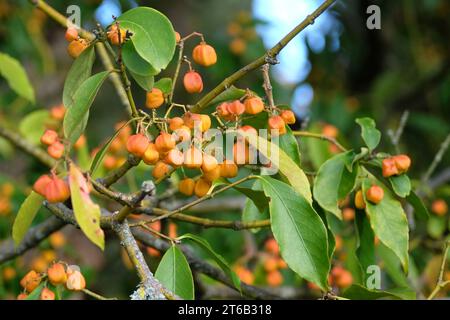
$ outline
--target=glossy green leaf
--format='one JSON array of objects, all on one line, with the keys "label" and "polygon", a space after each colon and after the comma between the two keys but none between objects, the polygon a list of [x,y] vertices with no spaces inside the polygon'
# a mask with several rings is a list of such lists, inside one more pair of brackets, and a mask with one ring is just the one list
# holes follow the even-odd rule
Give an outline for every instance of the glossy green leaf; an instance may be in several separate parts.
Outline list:
[{"label": "glossy green leaf", "polygon": [[355,300],[366,300],[389,299],[396,299],[394,300],[403,299],[409,300],[411,299],[415,299],[415,292],[407,288],[401,288],[404,290],[386,291],[378,290],[365,288],[365,287],[355,284],[345,290],[342,296],[348,299]]},{"label": "glossy green leaf", "polygon": [[71,164],[69,171],[69,181],[72,205],[76,221],[87,238],[104,251],[104,233],[100,226],[101,211],[99,206],[92,201],[89,195],[89,188],[86,180],[82,173],[75,165]]},{"label": "glossy green leaf", "polygon": [[362,131],[361,135],[363,139],[370,151],[373,151],[378,145],[380,141],[381,137],[381,132],[377,129],[376,128],[376,124],[374,120],[370,118],[358,118],[360,119],[356,119],[356,123],[360,125]]},{"label": "glossy green leaf", "polygon": [[169,250],[167,250],[160,262],[154,276],[160,281],[163,286],[180,297],[187,300],[194,300],[194,283],[191,269],[183,253],[177,246],[173,245]]},{"label": "glossy green leaf", "polygon": [[292,135],[292,131],[288,126],[287,129],[287,133],[279,137],[279,147],[296,163],[299,167],[301,164],[301,162],[299,146],[297,140],[293,134]]},{"label": "glossy green leaf", "polygon": [[384,190],[384,197],[382,201],[376,205],[366,200],[366,211],[370,218],[370,222],[375,234],[380,240],[385,245],[393,251],[401,261],[404,271],[407,272],[408,268],[408,244],[409,238],[408,221],[401,205],[395,198],[390,190],[376,180],[368,179],[364,179],[362,186],[364,197],[366,197],[367,190],[374,184],[381,186]]},{"label": "glossy green leaf", "polygon": [[414,191],[411,191],[409,195],[406,199],[410,205],[414,208],[414,212],[418,219],[421,220],[427,220],[430,216],[430,215],[427,208],[422,201],[417,195]]},{"label": "glossy green leaf", "polygon": [[312,203],[312,197],[308,179],[302,169],[281,149],[275,144],[259,136],[254,139],[249,139],[249,144],[258,149],[263,156],[271,160],[273,167],[279,169],[279,173],[286,178],[290,185],[310,203]]},{"label": "glossy green leaf", "polygon": [[40,139],[42,135],[46,129],[46,124],[49,118],[49,112],[46,110],[39,110],[32,112],[25,116],[22,120],[19,125],[19,131],[23,137],[24,137],[29,141],[36,145],[40,145]]},{"label": "glossy green leaf", "polygon": [[339,154],[328,160],[320,167],[314,182],[313,194],[315,199],[322,208],[334,214],[340,219],[342,219],[341,211],[338,205],[338,201],[343,199],[353,190],[358,172],[357,168],[351,172],[347,170],[347,164],[352,162],[354,155],[353,151],[348,152]]},{"label": "glossy green leaf", "polygon": [[390,177],[389,180],[394,191],[398,196],[404,198],[408,196],[410,194],[411,190],[411,183],[409,177],[405,174],[401,174],[403,175]]},{"label": "glossy green leaf", "polygon": [[33,103],[35,102],[35,94],[34,89],[31,84],[25,71],[19,61],[12,57],[4,53],[0,53],[0,74],[5,78],[12,90],[13,90],[20,96],[24,98]]},{"label": "glossy green leaf", "polygon": [[24,201],[20,207],[14,222],[12,229],[12,236],[16,246],[20,244],[25,236],[31,225],[37,213],[41,207],[44,200],[44,198],[36,192],[32,191]]},{"label": "glossy green leaf", "polygon": [[[267,206],[262,213],[251,199],[246,199],[245,205],[242,214],[242,221],[245,222],[250,222],[255,221],[264,220],[269,218],[269,209]],[[254,229],[249,229],[254,233],[258,232],[261,228],[252,228]]]},{"label": "glossy green leaf", "polygon": [[374,237],[374,233],[371,227],[370,222],[366,214],[362,214],[358,211],[355,216],[356,235],[357,239],[357,245],[356,254],[361,270],[362,279],[366,279],[368,267],[376,264],[375,250]]},{"label": "glossy green leaf", "polygon": [[396,254],[382,243],[376,246],[376,252],[383,264],[384,269],[389,277],[393,282],[396,286],[403,287],[410,287],[409,282],[404,272],[400,261]]},{"label": "glossy green leaf", "polygon": [[182,240],[186,239],[192,241],[201,247],[210,257],[214,259],[221,269],[228,275],[232,282],[235,287],[240,291],[241,289],[241,285],[240,281],[238,277],[225,260],[221,255],[217,254],[206,240],[198,236],[191,234],[185,234],[177,239]]},{"label": "glossy green leaf", "polygon": [[65,137],[71,141],[71,143],[75,143],[84,131],[87,124],[87,120],[89,116],[89,110],[101,86],[110,73],[108,71],[104,71],[93,76],[84,81],[73,96],[73,104],[69,106],[66,112],[63,125]]},{"label": "glossy green leaf", "polygon": [[170,78],[162,78],[155,82],[154,87],[155,87],[161,90],[166,95],[170,93],[172,86],[172,79]]},{"label": "glossy green leaf", "polygon": [[73,105],[74,101],[74,96],[76,92],[83,82],[91,76],[92,70],[93,65],[95,61],[95,50],[93,44],[83,51],[77,59],[75,59],[65,80],[63,92],[63,103],[65,106],[69,106]]},{"label": "glossy green leaf", "polygon": [[151,65],[158,73],[167,66],[172,59],[175,49],[176,44],[175,37],[175,32],[171,23],[163,14],[158,11],[148,7],[137,7],[126,12],[118,18],[121,27],[132,32],[131,40],[133,43],[137,53]]},{"label": "glossy green leaf", "polygon": [[261,176],[260,179],[266,194],[270,198],[270,202],[269,206],[272,232],[276,240],[280,247],[281,255],[291,269],[303,278],[316,284],[325,291],[328,288],[327,277],[330,267],[330,262],[328,254],[328,246],[327,231],[324,224],[321,219],[304,196],[295,191],[291,186],[282,182],[266,176]]},{"label": "glossy green leaf", "polygon": [[255,181],[248,181],[249,185],[247,186],[246,187],[243,183],[235,187],[235,189],[245,195],[251,200],[252,200],[255,205],[258,209],[261,214],[266,209],[267,209],[269,203],[269,199],[266,196],[263,190],[261,183],[257,178]]},{"label": "glossy green leaf", "polygon": [[158,71],[153,68],[151,64],[141,57],[137,52],[132,41],[128,41],[123,44],[122,50],[122,55],[123,61],[126,67],[131,73],[142,76],[153,76],[159,73]]},{"label": "glossy green leaf", "polygon": [[246,94],[246,90],[241,89],[237,88],[234,86],[230,86],[230,87],[220,94],[210,102],[210,105],[218,104],[223,102],[228,101],[236,100],[241,98]]},{"label": "glossy green leaf", "polygon": [[138,85],[145,91],[151,91],[154,85],[154,76],[143,76],[130,72],[131,75]]}]

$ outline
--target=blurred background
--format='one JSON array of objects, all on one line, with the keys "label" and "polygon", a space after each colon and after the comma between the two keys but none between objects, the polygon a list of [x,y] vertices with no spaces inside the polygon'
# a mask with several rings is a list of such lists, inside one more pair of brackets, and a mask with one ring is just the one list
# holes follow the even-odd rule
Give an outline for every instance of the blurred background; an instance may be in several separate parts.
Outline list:
[{"label": "blurred background", "polygon": [[[279,58],[279,64],[272,68],[275,103],[281,105],[290,105],[298,117],[296,127],[318,132],[334,133],[344,146],[357,149],[362,146],[354,119],[363,116],[373,117],[383,134],[380,150],[394,153],[398,151],[410,154],[413,160],[412,178],[419,180],[429,166],[450,130],[450,3],[446,0],[384,0],[341,0],[285,48]],[[138,5],[150,6],[166,14],[182,37],[194,31],[202,32],[206,39],[218,52],[219,62],[212,68],[198,70],[203,76],[206,93],[228,75],[263,54],[320,4],[320,0],[196,0],[174,1],[101,0],[54,0],[50,4],[63,14],[71,3],[81,7],[83,28],[93,29],[97,23],[106,26],[111,23],[112,17]],[[25,117],[42,108],[49,109],[61,103],[64,80],[73,60],[66,53],[65,30],[24,0],[0,0],[0,51],[17,58],[25,67],[37,94],[37,104],[33,105],[15,95],[8,87],[6,82],[0,79],[0,124],[10,127],[33,129],[22,122]],[[137,279],[117,244],[108,244],[105,257],[75,229],[68,227],[35,250],[16,260],[0,266],[0,298],[12,298],[19,292],[18,279],[30,267],[40,268],[56,258],[76,262],[88,273],[88,287],[105,295],[126,298],[137,283]],[[0,240],[9,237],[14,216],[29,187],[38,176],[48,170],[25,155],[15,150],[0,137]],[[88,146],[96,147],[114,132],[114,125],[126,118],[126,112],[118,101],[112,85],[107,81],[96,100],[87,131]],[[255,234],[222,230],[202,230],[197,228],[230,263],[243,264],[239,259],[246,255],[253,244],[258,248],[271,236],[264,232]],[[303,161],[307,170],[314,171],[336,151],[326,143],[301,139]],[[352,246],[351,225],[345,222],[336,227],[350,246],[340,254],[348,269],[352,269]],[[367,7],[374,4],[381,8],[381,30],[370,30],[366,27]],[[253,72],[235,85],[263,94],[261,73]],[[429,206],[437,199],[450,199],[450,187],[445,179],[438,189],[431,190],[424,196]],[[417,273],[422,274],[437,252],[425,247],[417,259]],[[388,135],[390,130],[396,130],[405,111],[410,112],[399,145],[394,145]],[[421,236],[433,239],[449,234],[446,220],[430,233],[430,226],[424,226]],[[253,263],[251,267],[256,284],[267,285],[264,270]],[[450,156],[448,151],[434,173],[449,176]],[[286,286],[301,287],[302,282],[285,269],[282,275]],[[188,95],[177,89],[175,101],[193,104],[201,95]],[[145,92],[134,85],[134,94],[140,106],[144,104]],[[240,219],[240,210],[230,210],[225,218]],[[190,52],[197,42],[191,40],[186,47],[186,52]],[[172,75],[174,67],[172,63],[162,75]],[[179,224],[179,233],[192,227]],[[37,219],[42,221],[48,214],[43,210]],[[392,275],[387,275],[388,281],[402,281]],[[219,206],[216,216],[224,218]],[[433,276],[423,282],[432,284]],[[96,70],[101,70],[101,64],[97,63]],[[153,266],[158,264],[150,259]]]}]

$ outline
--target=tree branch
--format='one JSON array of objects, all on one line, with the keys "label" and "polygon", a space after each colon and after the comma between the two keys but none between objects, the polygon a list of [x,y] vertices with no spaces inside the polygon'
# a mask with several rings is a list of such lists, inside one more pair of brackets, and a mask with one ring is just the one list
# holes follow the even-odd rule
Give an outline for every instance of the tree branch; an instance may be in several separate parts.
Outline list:
[{"label": "tree branch", "polygon": [[45,239],[54,232],[57,231],[66,225],[64,221],[60,219],[55,216],[52,216],[45,221],[38,225],[29,229],[22,242],[19,246],[15,246],[14,240],[10,239],[3,241],[0,247],[0,265],[5,262],[23,254],[28,250],[37,246],[41,241]]},{"label": "tree branch", "polygon": [[147,295],[146,300],[164,300],[168,299],[170,300],[179,299],[179,298],[161,285],[161,284],[153,275],[145,261],[144,257],[137,244],[132,234],[127,221],[120,223],[113,223],[112,227],[121,241],[121,245],[125,248],[131,261],[135,267],[138,274],[141,280],[141,283],[144,288]]},{"label": "tree branch", "polygon": [[[224,272],[208,263],[203,261],[194,255],[191,250],[182,245],[181,248],[187,259],[192,269],[196,271],[204,274],[218,281],[235,290],[237,290],[230,279],[226,275]],[[148,232],[138,229],[133,229],[132,233],[135,237],[137,239],[145,245],[152,247],[160,251],[166,251],[170,248],[170,244],[163,240],[155,237]],[[279,299],[279,297],[265,290],[243,283],[241,283],[242,292],[245,296],[256,299]]]},{"label": "tree branch", "polygon": [[203,109],[216,97],[237,81],[250,72],[255,70],[267,63],[274,63],[274,59],[285,46],[296,36],[307,27],[313,24],[317,18],[331,6],[336,0],[326,0],[325,2],[291,31],[272,48],[259,58],[236,72],[227,78],[195,104],[192,109],[193,112],[199,112]]}]

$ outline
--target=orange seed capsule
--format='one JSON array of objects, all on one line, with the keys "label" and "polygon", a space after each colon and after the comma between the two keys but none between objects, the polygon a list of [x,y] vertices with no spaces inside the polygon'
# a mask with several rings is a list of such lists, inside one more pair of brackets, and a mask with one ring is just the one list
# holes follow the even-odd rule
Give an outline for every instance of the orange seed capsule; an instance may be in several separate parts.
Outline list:
[{"label": "orange seed capsule", "polygon": [[201,197],[205,196],[208,192],[212,185],[212,183],[205,179],[201,178],[197,180],[197,181],[195,184],[194,192],[197,197]]},{"label": "orange seed capsule", "polygon": [[186,73],[183,79],[183,83],[185,88],[187,92],[192,94],[195,93],[199,93],[203,91],[203,81],[199,73],[196,72],[192,70]]},{"label": "orange seed capsule", "polygon": [[293,111],[289,110],[283,110],[280,114],[280,115],[283,119],[286,124],[294,124],[296,121],[295,115]]},{"label": "orange seed capsule", "polygon": [[150,109],[154,109],[158,108],[163,105],[165,101],[163,92],[159,89],[154,87],[151,91],[147,92],[146,97],[146,107]]},{"label": "orange seed capsule", "polygon": [[60,159],[64,154],[64,146],[61,142],[57,141],[56,141],[47,148],[47,151],[50,156],[55,159]]},{"label": "orange seed capsule", "polygon": [[179,187],[178,185],[179,192],[187,196],[192,196],[194,192],[195,185],[195,181],[193,179],[189,178],[185,178],[179,182]]},{"label": "orange seed capsule", "polygon": [[372,185],[367,191],[366,194],[366,199],[372,203],[375,204],[379,204],[382,200],[384,196],[384,190],[380,187],[376,185]]},{"label": "orange seed capsule", "polygon": [[244,102],[245,107],[245,111],[247,114],[251,114],[254,115],[259,113],[263,111],[264,109],[264,104],[261,98],[257,97],[248,97]]},{"label": "orange seed capsule", "polygon": [[208,67],[215,64],[217,61],[217,55],[215,49],[211,46],[205,43],[206,42],[202,42],[194,48],[192,55],[193,56],[193,60],[198,64],[203,66]]},{"label": "orange seed capsule", "polygon": [[169,174],[170,170],[170,168],[167,164],[162,161],[158,161],[155,165],[152,172],[152,176],[156,179],[160,179],[164,177]]},{"label": "orange seed capsule", "polygon": [[54,143],[58,140],[58,136],[57,132],[53,130],[47,129],[41,137],[40,140],[41,143],[47,145],[51,145]]},{"label": "orange seed capsule", "polygon": [[361,210],[365,209],[366,206],[362,192],[362,190],[358,190],[355,195],[354,203],[356,208]]},{"label": "orange seed capsule", "polygon": [[172,134],[166,133],[167,132],[163,132],[156,138],[155,142],[155,146],[158,151],[158,152],[163,153],[167,152],[173,149],[176,145],[176,141]]},{"label": "orange seed capsule", "polygon": [[142,158],[145,164],[152,165],[156,163],[159,159],[159,153],[156,148],[154,144],[155,143],[149,143],[149,144]]}]

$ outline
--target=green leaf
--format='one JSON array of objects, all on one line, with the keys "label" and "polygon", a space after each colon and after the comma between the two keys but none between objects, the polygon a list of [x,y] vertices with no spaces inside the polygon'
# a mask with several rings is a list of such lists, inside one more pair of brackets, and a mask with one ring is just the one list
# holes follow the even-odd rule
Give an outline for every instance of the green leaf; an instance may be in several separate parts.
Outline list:
[{"label": "green leaf", "polygon": [[292,270],[307,280],[315,283],[322,289],[326,291],[328,287],[327,278],[330,267],[330,262],[328,254],[328,246],[327,231],[321,219],[306,199],[287,184],[266,176],[260,177],[266,195],[271,198],[269,206],[271,219],[271,227],[275,238],[280,247],[281,255]]},{"label": "green leaf", "polygon": [[390,177],[389,180],[394,191],[398,196],[404,198],[408,196],[410,194],[411,190],[411,183],[409,177],[405,174],[401,174],[403,175]]},{"label": "green leaf", "polygon": [[[237,190],[248,197],[254,204],[258,209],[260,213],[264,212],[267,208],[269,203],[269,199],[266,196],[264,192],[260,180],[255,180],[248,188],[244,187],[236,186],[235,189]],[[251,182],[253,181],[248,181]]]},{"label": "green leaf", "polygon": [[390,190],[376,180],[370,179],[364,179],[362,186],[364,198],[365,198],[367,190],[375,183],[384,189],[384,198],[379,204],[375,205],[365,199],[367,213],[370,217],[370,222],[375,234],[381,242],[394,252],[401,261],[405,274],[408,269],[408,242],[409,238],[408,221],[401,205],[394,197]]},{"label": "green leaf", "polygon": [[297,140],[292,133],[292,131],[288,126],[287,129],[287,133],[279,137],[279,147],[296,163],[299,167],[301,164],[301,162],[299,146]]},{"label": "green leaf", "polygon": [[370,152],[374,150],[378,145],[380,141],[381,137],[381,133],[380,131],[376,129],[376,124],[374,120],[370,118],[358,118],[360,119],[356,119],[356,123],[360,125],[362,131],[361,135],[366,144],[370,151]]},{"label": "green leaf", "polygon": [[149,7],[137,7],[126,12],[118,18],[121,27],[132,32],[131,40],[133,43],[137,53],[151,65],[158,73],[167,66],[172,59],[175,49],[176,43],[175,36],[175,32],[171,23],[163,14]]},{"label": "green leaf", "polygon": [[35,101],[35,93],[33,88],[24,69],[21,64],[17,60],[10,56],[4,53],[0,53],[0,74],[5,78],[12,90],[13,90],[20,96],[26,99],[32,103],[36,102]]},{"label": "green leaf", "polygon": [[32,191],[24,201],[20,207],[14,222],[12,229],[12,236],[16,246],[20,244],[25,236],[32,223],[32,222],[36,215],[42,205],[44,198],[36,192]]},{"label": "green leaf", "polygon": [[279,169],[279,173],[286,178],[290,185],[310,203],[312,203],[312,197],[308,179],[302,169],[281,149],[275,144],[259,136],[248,139],[249,143],[255,148],[265,157],[271,160],[274,167]]},{"label": "green leaf", "polygon": [[180,297],[187,300],[194,300],[194,285],[192,273],[189,265],[183,253],[178,247],[174,245],[168,250],[167,250],[159,264],[155,274],[156,279],[160,281],[163,286]]},{"label": "green leaf", "polygon": [[395,253],[390,249],[381,243],[376,247],[377,255],[383,263],[384,269],[389,276],[389,277],[397,286],[404,287],[410,287],[409,282],[405,274],[402,269],[401,263],[399,259]]},{"label": "green leaf", "polygon": [[[267,206],[262,213],[251,199],[246,199],[246,201],[242,214],[242,221],[245,222],[249,222],[267,219],[269,218],[269,209]],[[249,229],[254,233],[258,232],[261,228],[252,228],[254,229]]]},{"label": "green leaf", "polygon": [[95,60],[95,52],[94,47],[95,46],[91,45],[83,51],[77,59],[75,59],[71,67],[67,76],[64,84],[63,95],[63,103],[65,106],[69,106],[73,105],[74,101],[74,96],[77,90],[82,84],[85,80],[89,78],[92,72],[92,68]]},{"label": "green leaf", "polygon": [[235,86],[230,86],[230,87],[220,94],[209,103],[209,105],[212,105],[222,103],[222,102],[236,100],[241,98],[246,94],[246,90],[236,88]]},{"label": "green leaf", "polygon": [[185,234],[178,238],[180,240],[186,239],[194,241],[197,244],[206,252],[207,252],[210,257],[214,259],[221,269],[228,275],[232,282],[235,287],[240,291],[241,289],[241,285],[240,281],[238,277],[235,273],[230,267],[223,257],[215,252],[207,241],[200,237],[192,234]]},{"label": "green leaf", "polygon": [[365,280],[367,276],[367,268],[372,265],[376,265],[375,249],[374,238],[374,234],[369,221],[366,214],[362,214],[358,211],[355,216],[355,221],[357,241],[357,245],[356,254],[361,270],[362,278]]},{"label": "green leaf", "polygon": [[63,125],[65,137],[71,141],[71,143],[75,143],[84,131],[87,124],[87,120],[89,116],[89,110],[101,86],[109,74],[109,71],[104,71],[93,76],[84,81],[73,96],[73,104],[69,106],[66,112]]},{"label": "green leaf", "polygon": [[392,291],[386,291],[370,289],[364,287],[356,284],[354,284],[346,290],[342,295],[345,298],[353,300],[370,300],[385,299],[389,298],[398,300],[399,299],[404,299],[406,300],[415,299],[415,292],[410,290],[409,288],[402,288],[402,291],[398,290]]},{"label": "green leaf", "polygon": [[267,198],[262,190],[258,190],[246,188],[242,188],[238,186],[235,186],[234,189],[235,189],[246,196],[253,201],[253,202],[256,206],[260,212],[262,212],[267,208],[269,201],[269,199]]},{"label": "green leaf", "polygon": [[104,250],[104,233],[100,226],[100,222],[101,212],[100,208],[97,204],[93,203],[89,195],[89,188],[86,180],[80,170],[72,163],[69,170],[69,180],[72,205],[76,220],[84,234],[86,235],[88,239],[98,246],[100,249]]},{"label": "green leaf", "polygon": [[36,145],[40,145],[40,139],[42,135],[46,129],[46,124],[49,118],[49,112],[46,110],[39,110],[32,112],[25,116],[22,120],[19,125],[19,131],[23,137],[24,137],[29,141]]},{"label": "green leaf", "polygon": [[151,64],[142,58],[137,52],[132,41],[128,41],[123,44],[122,50],[122,55],[123,61],[128,70],[133,73],[142,76],[152,76],[158,74],[159,72],[153,68]]},{"label": "green leaf", "polygon": [[328,160],[320,167],[314,182],[313,194],[315,199],[323,209],[332,213],[340,219],[342,219],[341,211],[338,205],[338,201],[344,198],[353,190],[358,172],[357,168],[351,172],[347,169],[347,164],[352,162],[354,155],[353,151],[347,151],[349,152],[339,154]]},{"label": "green leaf", "polygon": [[154,76],[142,76],[134,73],[130,71],[130,73],[133,78],[140,87],[145,91],[151,91],[154,85]]},{"label": "green leaf", "polygon": [[414,208],[414,212],[418,219],[421,220],[427,220],[430,216],[430,215],[427,208],[422,201],[417,195],[414,191],[411,191],[409,195],[406,199],[412,206]]},{"label": "green leaf", "polygon": [[96,170],[102,161],[111,144],[117,137],[121,131],[123,129],[130,124],[133,120],[133,119],[128,121],[124,124],[115,132],[113,136],[109,138],[109,139],[96,154],[91,164],[90,168],[90,172],[91,176],[93,176]]},{"label": "green leaf", "polygon": [[25,300],[38,300],[40,299],[40,295],[42,291],[45,286],[45,282],[41,282],[28,296]]},{"label": "green leaf", "polygon": [[155,82],[154,87],[159,89],[166,95],[170,93],[172,86],[172,79],[170,78],[162,78]]}]

